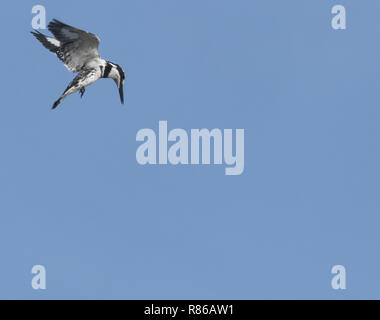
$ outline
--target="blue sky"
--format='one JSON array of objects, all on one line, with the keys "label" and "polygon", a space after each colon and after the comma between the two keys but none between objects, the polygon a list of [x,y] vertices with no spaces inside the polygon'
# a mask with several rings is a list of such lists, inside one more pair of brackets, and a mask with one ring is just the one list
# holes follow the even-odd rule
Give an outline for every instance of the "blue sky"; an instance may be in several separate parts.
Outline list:
[{"label": "blue sky", "polygon": [[[143,0],[139,1],[108,1],[95,6],[93,1],[38,1],[7,1],[1,10],[2,38],[1,62],[0,161],[0,298],[41,299],[281,299],[312,299],[380,298],[379,218],[380,104],[380,1],[351,1],[195,0],[189,1]],[[136,132],[142,128],[158,129],[158,120],[167,120],[169,129],[216,128],[245,129],[245,170],[241,176],[224,176],[224,166],[140,166],[136,160]],[[33,4],[45,4],[48,22],[54,18],[97,34],[101,40],[100,53],[106,59],[120,64],[126,71],[126,104],[121,106],[114,82],[103,79],[88,88],[83,99],[77,94],[69,96],[55,112],[50,107],[74,76],[30,35]],[[347,30],[337,32],[331,28],[331,7],[339,2],[347,11]],[[334,292],[331,287],[331,266],[343,264],[347,271],[347,290]],[[31,286],[31,267],[38,264],[45,265],[47,273],[47,290],[34,291]]]}]

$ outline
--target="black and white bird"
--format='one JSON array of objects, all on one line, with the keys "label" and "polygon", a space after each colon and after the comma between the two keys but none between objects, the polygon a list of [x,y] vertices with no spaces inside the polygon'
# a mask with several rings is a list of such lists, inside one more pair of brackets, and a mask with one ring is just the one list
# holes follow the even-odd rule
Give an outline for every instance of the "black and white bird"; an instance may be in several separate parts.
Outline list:
[{"label": "black and white bird", "polygon": [[55,38],[46,36],[38,31],[31,32],[43,45],[47,49],[56,54],[58,58],[62,61],[69,71],[79,73],[69,85],[57,101],[53,104],[52,109],[54,109],[69,95],[79,91],[82,98],[86,87],[101,78],[110,78],[114,80],[118,88],[120,96],[121,103],[124,103],[123,85],[125,80],[125,74],[122,68],[115,63],[102,59],[99,54],[98,49],[100,41],[96,35],[73,27],[54,19],[49,23],[48,28]]}]

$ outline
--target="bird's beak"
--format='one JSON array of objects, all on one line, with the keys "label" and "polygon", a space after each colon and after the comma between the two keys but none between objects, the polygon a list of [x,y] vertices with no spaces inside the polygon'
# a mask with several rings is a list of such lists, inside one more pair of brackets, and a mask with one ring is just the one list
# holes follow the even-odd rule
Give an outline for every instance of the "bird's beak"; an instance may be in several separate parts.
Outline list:
[{"label": "bird's beak", "polygon": [[119,89],[120,99],[122,104],[124,104],[124,96],[123,89],[123,85],[120,85]]}]

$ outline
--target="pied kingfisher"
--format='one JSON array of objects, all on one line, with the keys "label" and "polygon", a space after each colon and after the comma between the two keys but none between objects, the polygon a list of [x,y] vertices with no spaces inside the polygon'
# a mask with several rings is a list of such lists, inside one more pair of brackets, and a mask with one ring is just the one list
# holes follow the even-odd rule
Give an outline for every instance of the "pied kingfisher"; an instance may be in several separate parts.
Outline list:
[{"label": "pied kingfisher", "polygon": [[98,47],[100,40],[96,35],[73,27],[54,19],[49,23],[48,28],[55,38],[46,36],[38,31],[31,32],[43,45],[47,49],[56,54],[58,58],[62,61],[69,71],[74,72],[78,72],[78,74],[69,85],[57,101],[53,104],[52,109],[54,109],[69,95],[79,91],[82,97],[85,92],[85,87],[93,83],[101,78],[110,78],[114,80],[119,90],[121,103],[124,103],[123,86],[125,79],[125,73],[119,65],[105,60],[101,58],[98,51]]}]

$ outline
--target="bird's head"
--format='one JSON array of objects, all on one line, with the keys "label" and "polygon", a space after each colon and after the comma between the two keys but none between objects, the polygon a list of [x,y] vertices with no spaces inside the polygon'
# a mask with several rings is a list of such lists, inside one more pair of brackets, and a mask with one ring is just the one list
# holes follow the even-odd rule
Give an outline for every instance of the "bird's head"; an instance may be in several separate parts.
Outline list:
[{"label": "bird's head", "polygon": [[124,103],[124,99],[123,86],[125,79],[125,74],[123,70],[120,66],[115,63],[107,61],[107,63],[104,70],[104,74],[103,77],[106,78],[110,78],[114,80],[119,90],[120,97],[121,101],[121,103]]}]

